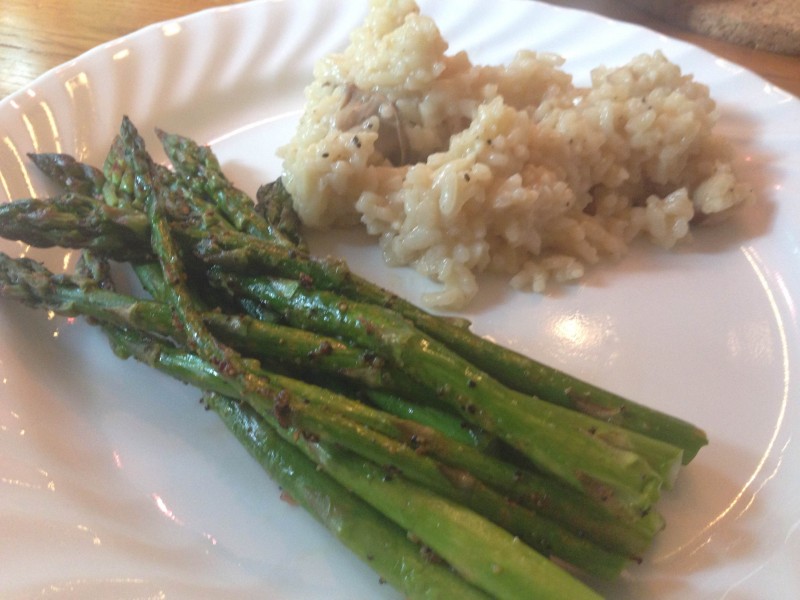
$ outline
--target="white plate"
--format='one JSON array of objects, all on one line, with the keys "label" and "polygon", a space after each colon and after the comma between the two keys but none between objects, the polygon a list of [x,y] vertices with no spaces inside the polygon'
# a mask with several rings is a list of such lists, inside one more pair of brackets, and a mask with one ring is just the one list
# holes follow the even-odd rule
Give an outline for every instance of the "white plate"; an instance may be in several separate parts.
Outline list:
[{"label": "white plate", "polygon": [[[725,226],[700,232],[693,243],[673,252],[639,248],[620,264],[597,269],[581,284],[544,297],[513,293],[500,284],[486,284],[470,316],[479,332],[608,388],[706,427],[711,441],[662,504],[669,526],[642,566],[603,591],[615,598],[800,598],[800,494],[798,316],[800,293],[800,168],[800,102],[741,68],[686,44],[635,27],[534,2],[497,1],[487,17],[483,0],[456,3],[424,2],[424,10],[435,17],[453,49],[468,49],[476,63],[507,61],[518,47],[560,52],[580,83],[597,63],[620,64],[639,52],[659,49],[710,86],[722,109],[721,129],[735,140],[745,176],[756,185],[763,203]],[[112,356],[101,336],[83,323],[55,319],[2,300],[0,318],[0,596],[14,598],[37,597],[349,599],[398,597],[300,510],[281,501],[276,488],[214,418],[197,407],[197,392]],[[299,112],[313,62],[326,51],[342,46],[365,12],[364,2],[307,0],[255,1],[160,24],[100,47],[46,75],[0,104],[0,200],[51,192],[24,157],[27,151],[63,151],[99,165],[124,113],[131,117],[155,149],[154,125],[213,144],[232,178],[250,193],[280,172],[273,149],[287,140]],[[349,235],[316,240],[317,248],[342,253],[356,270],[412,298],[426,285],[412,272],[383,268],[376,250]],[[22,245],[3,242],[1,248],[14,255],[29,253]],[[30,253],[62,266],[62,253]]]}]

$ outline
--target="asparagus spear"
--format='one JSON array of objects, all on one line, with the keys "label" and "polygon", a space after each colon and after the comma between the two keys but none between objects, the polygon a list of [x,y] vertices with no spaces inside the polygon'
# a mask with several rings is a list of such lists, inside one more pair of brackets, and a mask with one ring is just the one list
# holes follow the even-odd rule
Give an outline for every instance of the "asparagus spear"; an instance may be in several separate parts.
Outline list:
[{"label": "asparagus spear", "polygon": [[[176,172],[188,188],[210,199],[233,225],[235,229],[286,247],[298,247],[299,240],[294,233],[289,233],[285,221],[289,217],[279,212],[268,216],[256,210],[253,200],[244,192],[237,188],[225,175],[216,156],[210,147],[201,145],[189,138],[158,129],[157,134]],[[275,209],[281,210],[277,203],[281,198],[275,198]]]},{"label": "asparagus spear", "polygon": [[282,180],[279,178],[258,188],[256,195],[256,201],[255,210],[271,225],[271,230],[279,232],[281,236],[277,239],[284,241],[284,245],[295,248],[304,253],[308,253],[308,246],[301,232],[302,225],[298,215],[294,210],[292,198],[283,185]]},{"label": "asparagus spear", "polygon": [[124,117],[118,135],[114,138],[102,168],[105,179],[102,194],[105,201],[108,205],[120,208],[131,208],[141,211],[143,207],[143,203],[140,197],[135,197],[141,192],[137,190],[136,178],[131,166],[132,157],[136,154],[131,145],[137,145],[139,151],[143,151],[143,142],[129,126],[130,121]]},{"label": "asparagus spear", "polygon": [[461,443],[475,447],[482,451],[490,451],[497,440],[483,431],[472,427],[465,421],[454,414],[426,404],[408,402],[404,397],[379,389],[370,389],[363,392],[369,401],[382,410],[396,416],[409,419],[428,426],[443,433],[449,438],[457,440]]},{"label": "asparagus spear", "polygon": [[410,598],[425,600],[448,600],[452,598],[467,600],[488,600],[489,597],[453,573],[447,565],[432,559],[426,559],[420,547],[409,539],[404,530],[389,521],[377,511],[330,478],[300,451],[282,439],[248,406],[217,394],[206,394],[206,404],[219,414],[225,424],[278,484],[299,504],[327,527],[334,535],[378,573],[382,579]]},{"label": "asparagus spear", "polygon": [[105,177],[100,169],[78,161],[70,155],[62,153],[29,153],[28,156],[43,173],[66,190],[77,194],[101,198]]},{"label": "asparagus spear", "polygon": [[306,442],[310,452],[336,480],[346,484],[364,499],[421,540],[452,565],[465,579],[499,599],[517,600],[521,598],[562,599],[599,598],[597,594],[546,559],[532,551],[518,539],[467,510],[399,477],[384,477],[382,472],[373,465],[357,460],[350,454],[334,446]]},{"label": "asparagus spear", "polygon": [[[302,414],[304,403],[294,403],[287,393],[277,393],[281,406],[270,410],[258,410],[258,414],[269,422],[284,439],[300,447],[342,485],[348,488],[399,525],[412,533],[443,558],[468,581],[499,598],[518,598],[529,593],[532,597],[553,598],[597,598],[595,593],[506,531],[473,512],[399,476],[387,477],[385,469],[357,457],[352,452],[314,441],[317,437],[304,429],[299,421],[286,422],[287,413],[282,407],[291,406],[291,417]],[[258,405],[269,399],[262,391],[242,387],[235,378],[222,373],[213,365],[194,354],[171,348],[163,343],[128,330],[110,328],[114,351],[121,357],[134,357],[186,383]],[[394,482],[395,486],[384,486],[379,479],[386,483]],[[349,448],[347,440],[338,440]]]},{"label": "asparagus spear", "polygon": [[[344,301],[337,297],[320,292],[307,291],[300,283],[265,279],[229,278],[226,283],[240,292],[267,302],[293,326],[316,329],[320,333],[338,336],[393,358],[404,371],[436,392],[439,399],[459,411],[465,419],[496,435],[523,453],[537,465],[579,489],[628,506],[634,511],[647,511],[658,497],[661,484],[673,480],[680,460],[680,450],[570,410],[509,390],[412,326],[394,313],[376,306]],[[648,455],[651,465],[624,448],[633,448]],[[565,452],[565,437],[569,437],[569,450]]]},{"label": "asparagus spear", "polygon": [[0,204],[0,235],[6,239],[21,240],[37,247],[46,248],[55,246],[92,249],[113,259],[130,260],[139,260],[150,255],[150,250],[141,242],[149,237],[149,225],[145,215],[129,210],[121,210],[84,195],[69,192],[59,196],[47,199],[26,199]]},{"label": "asparagus spear", "polygon": [[[329,412],[309,411],[303,420],[303,425],[320,434],[313,436],[314,441],[345,447],[363,457],[428,489],[481,515],[520,539],[532,548],[546,556],[555,556],[589,574],[608,580],[614,580],[627,565],[629,558],[606,550],[587,537],[573,534],[558,524],[519,504],[509,500],[485,484],[469,471],[456,468],[449,468],[424,451],[424,445],[414,446],[393,439],[350,418],[348,413],[340,412],[345,403],[341,398],[319,398],[320,390],[301,383],[279,380],[273,375],[273,380],[286,389],[296,393],[306,401],[331,407]],[[250,401],[251,405],[262,414],[270,406],[260,407],[257,401]],[[324,420],[315,424],[315,417]],[[340,440],[349,440],[345,445]]]},{"label": "asparagus spear", "polygon": [[[332,477],[432,549],[466,580],[497,598],[517,599],[526,595],[538,598],[598,598],[597,594],[553,563],[528,547],[517,538],[471,511],[399,476],[387,477],[384,469],[335,446],[316,442],[315,438],[291,427],[278,426],[274,429],[286,440],[299,446]],[[117,329],[112,331],[115,351],[122,357],[133,356],[182,380],[225,394],[226,390],[236,395],[229,378],[223,376],[211,365],[193,354],[178,352],[128,331]],[[259,411],[261,418],[268,416]]]},{"label": "asparagus spear", "polygon": [[[114,207],[122,205],[126,207],[143,206],[142,186],[133,186],[133,178],[137,175],[134,165],[140,162],[147,162],[147,167],[139,170],[139,176],[149,177],[150,159],[144,151],[144,142],[129,119],[125,118],[106,158],[104,168],[109,174],[109,180],[105,176],[103,170],[79,162],[69,155],[63,154],[28,154],[31,159],[41,171],[69,192],[103,201]],[[164,294],[164,283],[160,273],[160,267],[150,262],[134,262],[132,266],[144,288],[156,298]],[[111,219],[99,221],[113,223]]]}]

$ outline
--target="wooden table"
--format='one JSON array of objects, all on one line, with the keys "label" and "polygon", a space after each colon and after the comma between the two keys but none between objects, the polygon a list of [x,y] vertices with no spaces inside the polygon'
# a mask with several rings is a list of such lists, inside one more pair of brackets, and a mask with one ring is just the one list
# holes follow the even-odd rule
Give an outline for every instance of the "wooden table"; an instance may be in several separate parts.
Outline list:
[{"label": "wooden table", "polygon": [[[154,22],[175,17],[206,8],[230,4],[232,0],[93,0],[3,0],[0,15],[0,99],[25,86],[49,69],[74,58],[88,49]],[[551,0],[552,4],[588,9],[621,20],[642,24],[665,34],[694,43],[728,60],[742,65],[795,95],[800,97],[800,58],[763,52],[729,44],[678,30],[620,2],[597,0]]]}]

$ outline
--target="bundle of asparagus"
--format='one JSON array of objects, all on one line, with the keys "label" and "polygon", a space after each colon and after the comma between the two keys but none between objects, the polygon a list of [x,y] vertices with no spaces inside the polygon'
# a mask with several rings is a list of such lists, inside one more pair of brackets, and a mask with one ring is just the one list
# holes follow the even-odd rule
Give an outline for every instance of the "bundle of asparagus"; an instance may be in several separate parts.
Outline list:
[{"label": "bundle of asparagus", "polygon": [[[30,159],[65,190],[55,198],[23,199],[0,205],[0,236],[38,246],[82,249],[74,274],[54,274],[35,261],[0,256],[0,295],[63,315],[86,317],[104,329],[117,356],[135,358],[201,390],[206,403],[291,497],[321,521],[385,580],[410,598],[596,598],[586,579],[613,579],[643,555],[665,523],[656,506],[663,489],[671,487],[682,464],[687,464],[708,440],[694,425],[611,394],[476,336],[462,320],[431,315],[350,272],[342,261],[310,257],[289,199],[279,180],[261,187],[254,201],[228,181],[211,149],[179,135],[157,131],[172,168],[154,162],[132,122],[125,117],[101,169],[62,154],[33,154]],[[120,294],[110,276],[109,261],[129,263],[148,295]]]}]

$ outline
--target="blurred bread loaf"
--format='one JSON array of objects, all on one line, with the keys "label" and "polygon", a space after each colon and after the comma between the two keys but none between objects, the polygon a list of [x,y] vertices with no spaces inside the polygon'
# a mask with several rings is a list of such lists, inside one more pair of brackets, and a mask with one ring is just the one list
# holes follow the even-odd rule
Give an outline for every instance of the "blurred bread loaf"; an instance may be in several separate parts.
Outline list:
[{"label": "blurred bread loaf", "polygon": [[763,50],[793,55],[800,55],[800,0],[624,0],[629,3],[656,16],[673,25],[718,39]]}]

